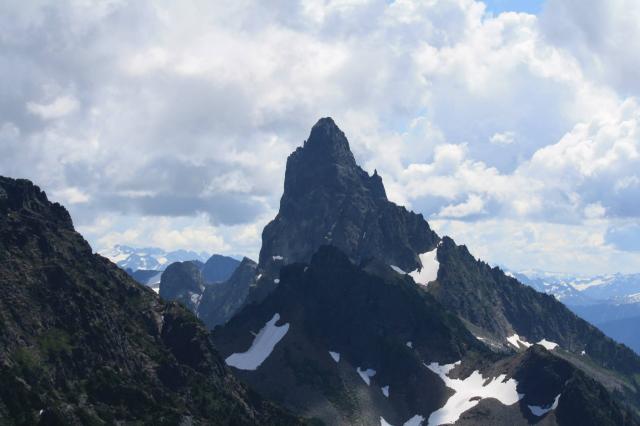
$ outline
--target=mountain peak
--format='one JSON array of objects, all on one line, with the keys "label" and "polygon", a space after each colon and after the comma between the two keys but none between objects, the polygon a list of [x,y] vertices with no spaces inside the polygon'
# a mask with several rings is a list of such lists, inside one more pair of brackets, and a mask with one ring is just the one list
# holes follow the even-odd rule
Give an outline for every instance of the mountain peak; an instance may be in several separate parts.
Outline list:
[{"label": "mountain peak", "polygon": [[59,225],[65,228],[73,228],[72,219],[66,209],[57,203],[50,203],[44,191],[30,181],[23,179],[14,179],[0,176],[0,213],[7,213],[11,211],[15,213],[27,213],[31,215],[35,218],[42,219]]},{"label": "mountain peak", "polygon": [[347,138],[331,118],[322,118],[313,126],[309,138],[289,156],[286,167],[284,189],[278,215],[264,230],[260,262],[262,268],[275,263],[279,265],[302,261],[307,263],[321,245],[332,245],[338,247],[355,263],[371,258],[383,259],[406,270],[413,270],[421,266],[418,255],[434,248],[438,238],[421,215],[416,214],[394,204],[387,199],[382,179],[376,172],[371,176],[359,166],[350,150]]},{"label": "mountain peak", "polygon": [[356,163],[345,135],[330,116],[320,119],[312,128],[309,137],[304,144],[294,155],[304,151],[305,156],[319,162],[340,163],[356,166]]}]

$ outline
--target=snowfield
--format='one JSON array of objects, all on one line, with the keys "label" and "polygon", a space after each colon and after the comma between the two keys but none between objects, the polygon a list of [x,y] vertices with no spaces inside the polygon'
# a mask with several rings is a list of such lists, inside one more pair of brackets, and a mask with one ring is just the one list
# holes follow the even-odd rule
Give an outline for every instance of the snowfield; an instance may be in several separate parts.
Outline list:
[{"label": "snowfield", "polygon": [[395,265],[390,265],[391,268],[396,272],[402,275],[406,275],[406,272],[400,268]]},{"label": "snowfield", "polygon": [[340,358],[340,353],[335,352],[331,351],[329,351],[329,353],[333,360],[337,363],[339,362]]},{"label": "snowfield", "polygon": [[422,264],[422,268],[409,273],[416,283],[423,285],[427,285],[431,282],[436,280],[439,268],[439,263],[437,259],[437,248],[433,250],[419,255],[420,260]]},{"label": "snowfield", "polygon": [[384,396],[388,398],[389,396],[389,385],[382,387],[381,390]]},{"label": "snowfield", "polygon": [[[521,345],[527,348],[531,347],[533,345],[522,338],[518,334],[514,334],[511,336],[506,338],[507,342],[514,346],[514,348],[521,349]],[[543,339],[535,343],[544,347],[548,350],[554,350],[560,345],[552,341],[545,339]]]},{"label": "snowfield", "polygon": [[559,346],[557,343],[544,339],[543,339],[536,343],[546,348],[548,350],[553,350]]},{"label": "snowfield", "polygon": [[429,426],[454,423],[460,418],[461,414],[477,405],[482,398],[494,398],[506,405],[516,404],[524,395],[517,392],[517,381],[513,379],[505,380],[506,375],[502,374],[490,380],[486,379],[477,370],[465,379],[452,379],[448,377],[449,372],[462,362],[459,361],[453,364],[441,365],[435,362],[425,366],[440,377],[448,388],[452,389],[456,392],[448,399],[444,406],[431,414],[428,421]]},{"label": "snowfield", "polygon": [[376,372],[376,371],[372,369],[362,370],[358,366],[357,368],[357,372],[363,380],[367,385],[370,385],[370,379],[375,376]]},{"label": "snowfield", "polygon": [[287,323],[281,326],[275,326],[276,322],[280,320],[280,316],[277,312],[271,320],[266,323],[265,325],[255,337],[248,351],[241,353],[235,353],[229,356],[225,361],[227,365],[243,370],[256,370],[270,355],[278,342],[285,336],[289,329],[289,324]]},{"label": "snowfield", "polygon": [[380,417],[380,426],[393,426],[387,422],[383,417]]},{"label": "snowfield", "polygon": [[554,400],[553,403],[547,406],[528,406],[529,410],[531,411],[533,415],[540,417],[553,410],[557,408],[561,394],[558,394]]},{"label": "snowfield", "polygon": [[417,415],[413,416],[413,417],[403,424],[403,426],[421,426],[425,420],[423,416]]},{"label": "snowfield", "polygon": [[[420,426],[425,419],[422,416],[418,415],[413,416],[413,417],[403,424],[403,426]],[[383,417],[380,417],[380,426],[393,426],[387,422]]]},{"label": "snowfield", "polygon": [[513,334],[512,336],[506,338],[507,342],[509,343],[518,349],[520,349],[520,345],[527,347],[527,348],[531,346],[531,344],[527,342],[527,341],[523,339],[517,334]]}]

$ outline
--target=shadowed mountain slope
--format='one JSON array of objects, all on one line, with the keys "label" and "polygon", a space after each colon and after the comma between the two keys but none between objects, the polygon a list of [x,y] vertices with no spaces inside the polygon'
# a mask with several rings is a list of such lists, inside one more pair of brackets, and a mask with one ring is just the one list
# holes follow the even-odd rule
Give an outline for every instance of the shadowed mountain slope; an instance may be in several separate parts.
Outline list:
[{"label": "shadowed mountain slope", "polygon": [[136,283],[123,271],[101,256],[93,254],[90,247],[74,229],[69,214],[61,205],[47,201],[45,193],[28,181],[0,177],[0,424],[45,424],[49,425],[112,424],[298,424],[297,420],[271,405],[239,383],[229,372],[214,348],[207,331],[193,315],[177,304],[164,302],[151,290]]}]

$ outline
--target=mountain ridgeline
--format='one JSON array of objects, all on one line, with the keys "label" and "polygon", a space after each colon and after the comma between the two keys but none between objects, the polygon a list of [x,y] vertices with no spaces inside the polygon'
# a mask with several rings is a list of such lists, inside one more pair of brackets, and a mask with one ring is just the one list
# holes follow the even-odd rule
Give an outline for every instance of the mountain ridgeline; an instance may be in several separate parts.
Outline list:
[{"label": "mountain ridgeline", "polygon": [[612,341],[550,296],[539,293],[473,257],[465,247],[433,232],[424,218],[390,202],[377,171],[371,176],[357,165],[344,134],[329,117],[315,124],[307,141],[288,158],[279,213],[264,229],[259,263],[245,258],[226,279],[207,280],[204,264],[190,262],[174,263],[161,275],[160,298],[105,259],[92,253],[87,243],[73,229],[68,213],[29,182],[0,178],[0,380],[0,424],[300,424],[301,419],[315,425],[562,425],[600,426],[639,425],[640,360],[631,350]]},{"label": "mountain ridgeline", "polygon": [[329,424],[433,425],[451,423],[470,425],[499,424],[564,424],[598,425],[637,424],[639,358],[627,348],[612,341],[549,296],[538,293],[480,261],[448,237],[439,238],[422,217],[388,201],[379,174],[369,175],[356,164],[345,136],[330,118],[323,118],[313,128],[307,141],[288,158],[280,210],[274,220],[266,226],[255,280],[241,309],[225,324],[213,330],[215,343],[239,377],[261,393],[296,413]]},{"label": "mountain ridgeline", "polygon": [[163,302],[153,291],[138,284],[124,272],[106,259],[93,253],[85,240],[74,230],[70,216],[61,205],[49,202],[45,194],[30,182],[0,177],[0,425],[194,424],[273,424],[298,424],[299,420],[266,402],[235,379],[216,351],[205,328],[192,314],[178,304]]}]

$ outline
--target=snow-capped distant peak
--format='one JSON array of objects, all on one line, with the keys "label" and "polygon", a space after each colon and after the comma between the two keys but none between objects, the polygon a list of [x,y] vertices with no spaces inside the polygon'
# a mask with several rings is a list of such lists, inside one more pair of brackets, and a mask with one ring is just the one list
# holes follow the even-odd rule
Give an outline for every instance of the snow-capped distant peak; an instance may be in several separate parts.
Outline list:
[{"label": "snow-capped distant peak", "polygon": [[135,248],[123,245],[117,245],[112,248],[99,252],[102,256],[106,257],[123,269],[129,269],[135,272],[137,270],[155,270],[162,271],[170,264],[174,262],[190,261],[195,260],[205,263],[210,255],[204,252],[200,253],[184,250],[166,251],[162,249],[153,247],[141,248]]}]

